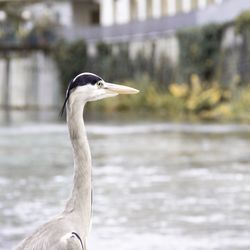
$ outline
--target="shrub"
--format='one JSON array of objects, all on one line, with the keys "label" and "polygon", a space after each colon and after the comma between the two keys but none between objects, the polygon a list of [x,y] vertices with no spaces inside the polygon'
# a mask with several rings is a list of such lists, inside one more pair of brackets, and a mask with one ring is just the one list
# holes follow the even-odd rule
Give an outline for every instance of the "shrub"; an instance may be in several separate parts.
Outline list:
[{"label": "shrub", "polygon": [[238,66],[239,73],[241,77],[242,82],[247,84],[250,80],[250,74],[249,70],[250,64],[250,11],[245,11],[237,18],[235,23],[236,29],[241,36],[242,36],[243,40],[242,46],[240,48],[240,56]]},{"label": "shrub", "polygon": [[124,81],[130,79],[135,79],[147,75],[151,80],[159,83],[159,86],[164,87],[174,79],[174,70],[171,66],[171,64],[166,57],[162,56],[157,65],[152,62],[152,58],[145,57],[141,50],[133,59],[130,58],[129,53],[128,44],[116,44],[116,49],[115,53],[111,45],[101,42],[97,44],[96,49],[97,51],[95,56],[89,56],[87,53],[87,47],[85,42],[81,40],[71,43],[60,40],[53,48],[53,54],[58,67],[61,79],[65,90],[65,87],[72,78],[74,76],[83,71],[93,72],[110,81]]},{"label": "shrub", "polygon": [[244,32],[248,30],[249,32],[250,22],[250,11],[248,10],[243,12],[237,17],[235,24],[236,28],[236,30],[240,33]]},{"label": "shrub", "polygon": [[85,70],[86,66],[88,62],[87,51],[86,43],[82,40],[77,41],[72,43],[68,43],[64,41],[60,40],[62,41],[57,42],[53,50],[53,55],[57,64],[61,81],[63,86],[64,93],[66,89],[70,80],[75,76]]},{"label": "shrub", "polygon": [[182,72],[183,80],[185,81],[189,81],[190,75],[194,73],[200,76],[203,81],[211,81],[216,78],[217,68],[219,63],[220,57],[220,47],[224,25],[211,24],[200,28],[181,30],[177,34],[179,41],[180,50],[179,61],[180,72]]}]

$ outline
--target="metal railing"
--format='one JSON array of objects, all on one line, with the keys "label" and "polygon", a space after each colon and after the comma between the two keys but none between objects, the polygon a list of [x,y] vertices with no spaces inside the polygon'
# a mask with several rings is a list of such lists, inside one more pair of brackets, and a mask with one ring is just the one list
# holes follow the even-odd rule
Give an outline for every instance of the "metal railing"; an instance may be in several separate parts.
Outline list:
[{"label": "metal railing", "polygon": [[136,39],[155,38],[153,37],[165,36],[174,32],[179,29],[204,25],[210,23],[220,23],[232,21],[234,19],[243,11],[250,8],[250,1],[242,0],[228,0],[223,2],[220,4],[213,4],[204,9],[194,11],[187,13],[183,13],[173,16],[163,17],[156,19],[148,19],[144,21],[133,21],[129,23],[121,25],[115,25],[107,27],[93,26],[95,27],[81,27],[59,28],[57,31],[59,35],[69,40],[85,39],[88,43],[101,41],[110,42],[125,42]]},{"label": "metal railing", "polygon": [[191,12],[186,14],[181,14],[171,17],[164,17],[157,19],[150,19],[143,21],[134,21],[126,24],[118,25],[114,25],[106,27],[99,26],[95,26],[60,28],[57,31],[59,35],[69,40],[75,40],[83,38],[88,42],[97,42],[103,40],[107,42],[125,42],[131,39],[137,39],[152,38],[160,36],[163,36],[176,31],[177,29],[195,26],[196,24],[196,12]]}]

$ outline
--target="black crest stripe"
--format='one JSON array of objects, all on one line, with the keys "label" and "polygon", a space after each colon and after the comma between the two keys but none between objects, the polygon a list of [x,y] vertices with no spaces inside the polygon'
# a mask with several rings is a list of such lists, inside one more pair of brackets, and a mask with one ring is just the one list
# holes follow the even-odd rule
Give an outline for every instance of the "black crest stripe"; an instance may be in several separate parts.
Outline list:
[{"label": "black crest stripe", "polygon": [[72,232],[72,235],[75,235],[77,237],[81,244],[82,249],[84,250],[83,242],[82,241],[80,237],[76,232]]},{"label": "black crest stripe", "polygon": [[94,74],[88,73],[82,73],[77,76],[72,80],[70,82],[67,90],[66,95],[62,108],[60,112],[60,116],[62,116],[64,112],[66,105],[66,104],[68,100],[72,89],[77,88],[75,87],[83,86],[88,84],[95,85],[98,81],[103,80],[102,78]]},{"label": "black crest stripe", "polygon": [[62,108],[60,112],[60,114],[61,118],[63,114],[66,106],[66,104],[69,98],[70,92],[71,88],[72,90],[71,84],[72,86],[72,80],[69,84],[66,94],[66,95]]}]

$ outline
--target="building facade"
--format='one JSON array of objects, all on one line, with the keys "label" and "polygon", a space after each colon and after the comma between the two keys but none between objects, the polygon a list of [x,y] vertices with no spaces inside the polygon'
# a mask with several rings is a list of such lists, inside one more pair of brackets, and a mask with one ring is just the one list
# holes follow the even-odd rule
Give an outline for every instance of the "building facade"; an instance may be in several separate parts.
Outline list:
[{"label": "building facade", "polygon": [[97,0],[71,0],[72,14],[72,23],[73,25],[82,26],[99,25],[100,23],[100,10],[99,1]]},{"label": "building facade", "polygon": [[132,21],[143,21],[147,19],[164,17],[177,15],[181,13],[187,13],[195,10],[204,9],[210,5],[217,4],[221,4],[224,0],[100,0],[100,22],[102,26],[109,26],[119,24],[124,24],[128,23]]}]

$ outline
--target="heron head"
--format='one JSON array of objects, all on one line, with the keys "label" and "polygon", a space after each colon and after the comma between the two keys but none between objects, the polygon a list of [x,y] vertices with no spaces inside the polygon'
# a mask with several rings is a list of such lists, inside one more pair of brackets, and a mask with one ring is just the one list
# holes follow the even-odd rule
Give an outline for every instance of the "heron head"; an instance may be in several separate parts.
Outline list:
[{"label": "heron head", "polygon": [[129,87],[121,85],[106,82],[100,77],[92,73],[85,72],[78,75],[70,82],[66,93],[66,97],[62,108],[61,114],[63,114],[65,107],[66,104],[70,97],[77,99],[85,103],[89,101],[94,101],[106,98],[115,96],[121,94],[135,94],[139,92],[139,90]]}]

